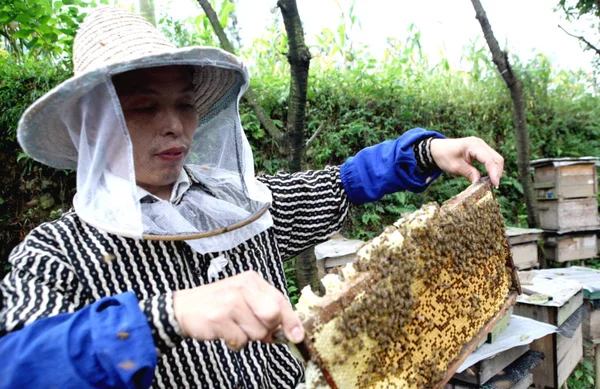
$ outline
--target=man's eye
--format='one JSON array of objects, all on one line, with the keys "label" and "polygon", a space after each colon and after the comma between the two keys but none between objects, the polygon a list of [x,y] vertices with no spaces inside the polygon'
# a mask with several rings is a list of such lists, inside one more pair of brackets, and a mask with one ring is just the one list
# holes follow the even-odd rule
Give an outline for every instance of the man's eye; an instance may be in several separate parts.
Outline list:
[{"label": "man's eye", "polygon": [[152,113],[156,111],[156,107],[154,106],[143,106],[134,108],[133,109],[134,112],[143,113]]}]

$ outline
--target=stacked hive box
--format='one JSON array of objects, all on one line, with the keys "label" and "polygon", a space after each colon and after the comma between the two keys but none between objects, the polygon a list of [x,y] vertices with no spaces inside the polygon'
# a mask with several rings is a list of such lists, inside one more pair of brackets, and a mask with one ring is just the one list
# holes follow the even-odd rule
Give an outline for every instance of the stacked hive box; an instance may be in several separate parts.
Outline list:
[{"label": "stacked hive box", "polygon": [[532,161],[531,165],[535,170],[534,187],[540,226],[545,232],[544,250],[546,259],[561,262],[573,261],[594,258],[598,252],[596,232],[600,229],[600,221],[598,217],[598,186],[596,168],[597,158],[587,157],[580,158],[544,159]]},{"label": "stacked hive box", "polygon": [[[559,333],[554,333],[533,341],[529,349],[544,353],[545,357],[543,361],[533,372],[533,383],[536,388],[542,389],[551,388],[556,389],[561,388],[583,356],[581,315],[577,312],[583,303],[583,290],[572,290],[568,292],[561,290],[558,294],[569,295],[568,299],[562,306],[552,306],[545,303],[517,303],[514,310],[515,314],[559,327]],[[566,335],[563,329],[569,327],[572,331]]]},{"label": "stacked hive box", "polygon": [[511,250],[512,255],[515,266],[520,270],[524,270],[539,267],[538,254],[538,241],[542,239],[543,230],[537,229],[531,229],[512,227],[506,228],[506,233]]}]

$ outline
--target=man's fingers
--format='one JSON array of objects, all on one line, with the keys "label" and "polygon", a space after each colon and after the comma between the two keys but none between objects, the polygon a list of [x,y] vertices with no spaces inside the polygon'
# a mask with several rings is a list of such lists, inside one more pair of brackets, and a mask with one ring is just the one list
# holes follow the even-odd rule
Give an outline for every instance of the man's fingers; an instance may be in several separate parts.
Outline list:
[{"label": "man's fingers", "polygon": [[475,167],[470,165],[466,165],[462,170],[461,175],[468,179],[472,184],[477,182],[481,177],[480,173]]},{"label": "man's fingers", "polygon": [[238,351],[244,347],[248,342],[249,338],[242,328],[238,324],[233,321],[228,321],[223,323],[220,329],[220,338],[224,341],[228,348],[234,351]]},{"label": "man's fingers", "polygon": [[304,338],[305,332],[302,323],[295,312],[293,310],[289,302],[284,298],[280,302],[282,313],[282,326],[287,339],[294,343],[300,343]]},{"label": "man's fingers", "polygon": [[491,182],[494,187],[498,187],[503,170],[504,161],[503,157],[494,150],[481,139],[477,139],[477,144],[473,146],[472,156],[474,160],[476,160],[484,165]]},{"label": "man's fingers", "polygon": [[[276,328],[281,324],[282,318],[282,313],[278,301],[270,295],[254,289],[248,286],[244,295],[246,302],[253,314],[266,330],[267,333]],[[267,335],[266,332],[261,338]]]},{"label": "man's fingers", "polygon": [[[284,332],[288,340],[297,343],[303,340],[304,334],[304,329],[297,315],[293,310],[289,302],[282,293],[257,274],[253,272],[248,274],[248,283],[247,287],[251,289],[256,286],[248,295],[249,303],[257,316],[259,315],[259,320],[263,321],[268,325],[269,331],[281,324]],[[264,303],[258,304],[254,302],[262,301]],[[252,295],[257,299],[252,300]]]}]

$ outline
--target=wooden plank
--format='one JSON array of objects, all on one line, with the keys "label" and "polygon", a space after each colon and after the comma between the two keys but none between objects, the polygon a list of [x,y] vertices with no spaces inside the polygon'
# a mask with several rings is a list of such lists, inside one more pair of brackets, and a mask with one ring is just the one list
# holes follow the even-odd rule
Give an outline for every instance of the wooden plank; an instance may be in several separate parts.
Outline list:
[{"label": "wooden plank", "polygon": [[508,240],[510,246],[525,243],[536,242],[543,238],[543,230],[539,229],[534,229],[514,227],[506,227],[506,233]]},{"label": "wooden plank", "polygon": [[521,270],[539,266],[538,255],[538,249],[537,242],[532,242],[530,243],[520,244],[511,246],[511,251],[514,263],[517,269]]},{"label": "wooden plank", "polygon": [[544,354],[544,360],[532,371],[534,386],[537,388],[543,389],[547,387],[552,388],[556,388],[556,357],[555,350],[556,334],[549,334],[532,342],[530,348],[531,350],[540,352]]},{"label": "wooden plank", "polygon": [[544,243],[544,251],[547,259],[553,260],[559,262],[563,262],[593,258],[596,256],[598,250],[597,247],[597,239],[596,234],[592,233],[586,234],[572,234],[548,237]]},{"label": "wooden plank", "polygon": [[489,380],[482,386],[474,384],[463,382],[453,379],[450,384],[444,387],[444,389],[475,389],[479,388],[494,389],[521,389],[529,387],[533,382],[533,378],[532,369],[539,365],[544,356],[540,352],[528,351]]},{"label": "wooden plank", "polygon": [[482,385],[499,373],[522,355],[529,350],[529,345],[524,345],[522,346],[515,347],[500,353],[493,357],[479,362],[459,374],[455,374],[453,378],[454,379],[477,385]]},{"label": "wooden plank", "polygon": [[594,309],[594,304],[591,303],[590,300],[586,300],[584,303],[591,307],[585,311],[582,325],[583,337],[584,340],[591,343],[595,340],[600,340],[600,310]]},{"label": "wooden plank", "polygon": [[335,257],[323,258],[325,270],[327,271],[334,267],[346,265],[348,263],[354,263],[356,258],[356,254],[354,253],[355,254],[351,254]]},{"label": "wooden plank", "polygon": [[548,166],[536,168],[534,175],[534,187],[537,199],[563,199],[589,197],[594,197],[598,194],[596,173],[594,163],[563,166]]},{"label": "wooden plank", "polygon": [[540,227],[546,230],[566,230],[578,228],[586,228],[598,226],[600,222],[597,215],[597,199],[595,198],[588,198],[564,200],[555,200],[537,201],[536,208],[538,211],[540,222]]},{"label": "wooden plank", "polygon": [[536,339],[531,345],[531,350],[538,351],[544,353],[545,357],[541,364],[533,370],[534,382],[536,388],[560,388],[575,368],[583,356],[582,328],[581,323],[571,339],[558,334],[550,334],[540,339]]},{"label": "wooden plank", "polygon": [[562,325],[570,315],[582,305],[583,301],[583,291],[579,291],[561,307],[537,305],[521,303],[517,302],[514,308],[514,314],[557,326]]},{"label": "wooden plank", "polygon": [[583,303],[583,290],[580,290],[579,292],[569,299],[570,300],[557,310],[557,324],[554,325],[561,326]]},{"label": "wooden plank", "polygon": [[505,315],[494,327],[488,334],[485,343],[489,343],[491,344],[497,341],[498,337],[508,328],[514,308],[512,305],[508,310]]},{"label": "wooden plank", "polygon": [[581,323],[571,339],[563,337],[563,336],[556,334],[557,340],[557,357],[558,361],[557,368],[557,379],[558,387],[561,387],[566,381],[582,358],[583,356],[582,331]]},{"label": "wooden plank", "polygon": [[510,389],[525,389],[530,387],[533,383],[533,374],[529,373],[521,380]]}]

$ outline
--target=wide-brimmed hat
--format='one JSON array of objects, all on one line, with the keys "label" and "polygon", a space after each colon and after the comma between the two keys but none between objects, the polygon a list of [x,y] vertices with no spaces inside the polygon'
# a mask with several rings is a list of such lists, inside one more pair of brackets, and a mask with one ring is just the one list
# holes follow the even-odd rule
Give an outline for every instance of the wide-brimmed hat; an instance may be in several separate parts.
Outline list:
[{"label": "wide-brimmed hat", "polygon": [[126,11],[109,7],[99,7],[90,12],[82,24],[75,38],[73,52],[74,76],[55,87],[31,105],[24,113],[19,123],[17,137],[22,148],[32,159],[56,168],[77,169],[78,152],[62,118],[84,96],[95,87],[117,74],[140,68],[180,65],[191,65],[195,67],[194,80],[196,95],[196,105],[200,118],[205,117],[218,108],[224,99],[237,97],[247,87],[249,79],[247,69],[239,58],[218,48],[197,46],[178,49],[150,23],[140,16]]}]

